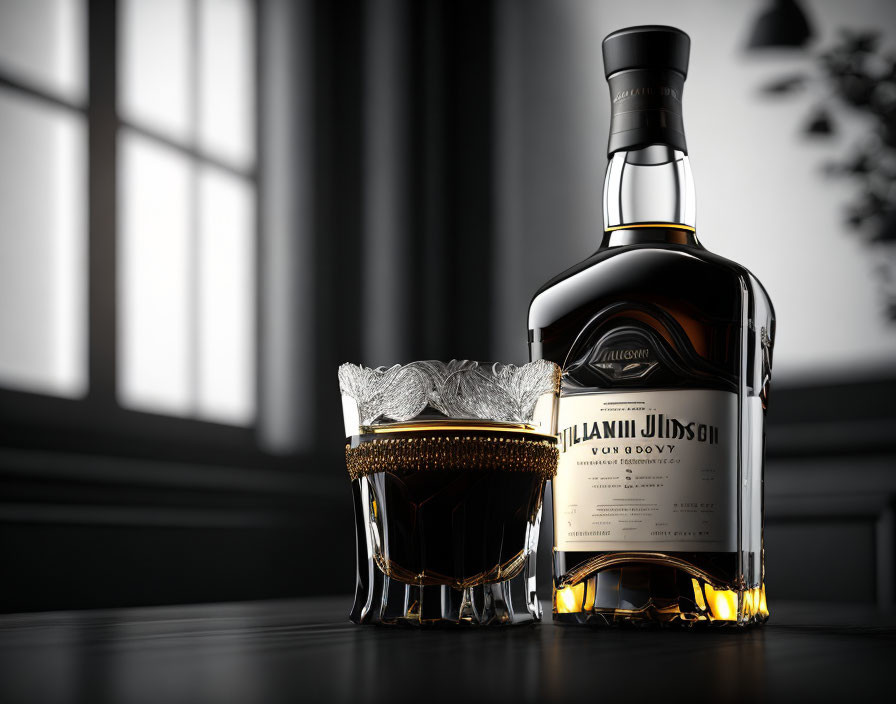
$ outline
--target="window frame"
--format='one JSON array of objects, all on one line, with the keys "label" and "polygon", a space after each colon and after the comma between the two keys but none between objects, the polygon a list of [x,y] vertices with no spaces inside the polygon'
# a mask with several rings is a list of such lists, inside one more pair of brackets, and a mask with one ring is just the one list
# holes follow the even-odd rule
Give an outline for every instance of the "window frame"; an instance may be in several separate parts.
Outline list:
[{"label": "window frame", "polygon": [[128,130],[189,157],[196,166],[207,165],[250,182],[256,198],[254,237],[255,272],[253,289],[256,332],[261,328],[261,222],[257,205],[263,156],[259,135],[261,112],[259,72],[260,23],[258,0],[253,3],[255,82],[253,101],[255,122],[254,135],[256,158],[251,170],[240,168],[119,116],[117,94],[118,70],[118,0],[85,0],[87,45],[87,103],[70,102],[0,71],[0,85],[42,102],[83,114],[87,127],[87,243],[88,247],[87,306],[87,394],[81,398],[68,398],[0,387],[0,444],[33,449],[111,454],[162,459],[187,459],[234,465],[248,462],[279,466],[289,458],[275,457],[261,450],[257,439],[260,406],[260,334],[256,334],[255,365],[255,416],[249,425],[239,426],[195,418],[165,415],[126,408],[119,404],[117,394],[117,302],[118,144],[120,131]]}]

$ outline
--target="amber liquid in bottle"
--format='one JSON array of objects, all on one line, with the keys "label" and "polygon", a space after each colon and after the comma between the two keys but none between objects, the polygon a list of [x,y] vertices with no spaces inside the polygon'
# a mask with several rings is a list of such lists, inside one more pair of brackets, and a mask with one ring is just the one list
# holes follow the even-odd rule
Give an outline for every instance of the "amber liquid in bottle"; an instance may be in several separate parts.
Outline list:
[{"label": "amber liquid in bottle", "polygon": [[[755,278],[742,268],[705,250],[690,230],[661,226],[618,230],[607,233],[597,254],[549,283],[535,297],[530,312],[530,356],[558,362],[564,370],[561,398],[561,419],[568,399],[622,392],[637,397],[639,391],[665,391],[673,409],[676,396],[686,391],[721,391],[731,395],[736,404],[735,438],[724,439],[739,446],[737,463],[721,470],[738,472],[734,484],[743,491],[744,476],[759,489],[718,510],[752,514],[733,517],[737,539],[746,522],[759,520],[760,543],[751,545],[752,534],[726,551],[665,551],[659,541],[652,550],[639,543],[627,550],[554,550],[554,613],[557,620],[603,624],[621,621],[743,623],[764,620],[763,567],[761,537],[761,464],[744,447],[760,445],[774,321],[768,299]],[[554,481],[555,537],[569,507],[558,504],[558,485],[568,479],[561,473]],[[623,447],[644,443],[637,436],[632,444],[616,438]]]}]

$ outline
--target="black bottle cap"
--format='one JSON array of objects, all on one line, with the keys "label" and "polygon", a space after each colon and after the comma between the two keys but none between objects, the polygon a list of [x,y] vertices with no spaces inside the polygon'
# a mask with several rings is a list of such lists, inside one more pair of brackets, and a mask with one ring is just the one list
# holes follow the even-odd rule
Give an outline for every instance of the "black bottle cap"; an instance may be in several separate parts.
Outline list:
[{"label": "black bottle cap", "polygon": [[606,76],[610,85],[612,113],[608,154],[624,149],[640,148],[652,144],[664,144],[687,153],[683,124],[681,101],[684,82],[688,70],[690,39],[687,34],[673,27],[654,25],[645,25],[618,30],[605,37],[602,45]]},{"label": "black bottle cap", "polygon": [[671,69],[687,77],[690,47],[690,38],[686,33],[674,27],[659,25],[645,25],[620,29],[610,34],[603,41],[602,46],[606,78],[620,71],[634,69]]}]

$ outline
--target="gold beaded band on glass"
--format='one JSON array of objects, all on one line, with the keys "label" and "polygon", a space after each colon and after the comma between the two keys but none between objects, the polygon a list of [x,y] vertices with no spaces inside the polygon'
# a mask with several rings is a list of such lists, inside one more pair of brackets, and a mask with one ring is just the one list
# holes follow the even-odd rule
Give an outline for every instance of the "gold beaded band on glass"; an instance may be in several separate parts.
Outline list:
[{"label": "gold beaded band on glass", "polygon": [[540,474],[545,479],[550,479],[556,473],[558,450],[555,443],[547,440],[482,436],[425,436],[409,438],[378,438],[355,447],[346,446],[346,463],[351,480],[377,472],[404,473],[429,470],[462,470],[528,472]]}]

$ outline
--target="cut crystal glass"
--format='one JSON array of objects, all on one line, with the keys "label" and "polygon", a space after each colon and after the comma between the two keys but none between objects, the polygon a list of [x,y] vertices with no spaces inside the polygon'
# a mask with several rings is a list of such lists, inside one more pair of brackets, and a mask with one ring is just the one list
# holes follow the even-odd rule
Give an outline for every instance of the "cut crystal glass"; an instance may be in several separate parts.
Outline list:
[{"label": "cut crystal glass", "polygon": [[351,617],[354,622],[411,625],[508,625],[540,620],[541,612],[536,596],[535,561],[545,481],[556,471],[556,407],[561,373],[556,365],[543,361],[519,366],[454,360],[450,362],[428,361],[372,369],[344,363],[338,371],[345,418],[347,467],[352,480],[357,536],[357,589]]}]

